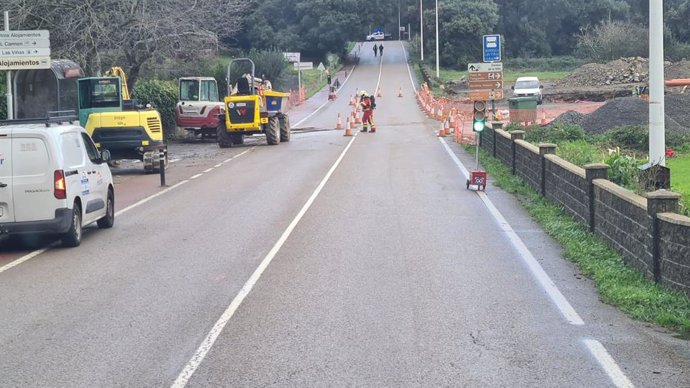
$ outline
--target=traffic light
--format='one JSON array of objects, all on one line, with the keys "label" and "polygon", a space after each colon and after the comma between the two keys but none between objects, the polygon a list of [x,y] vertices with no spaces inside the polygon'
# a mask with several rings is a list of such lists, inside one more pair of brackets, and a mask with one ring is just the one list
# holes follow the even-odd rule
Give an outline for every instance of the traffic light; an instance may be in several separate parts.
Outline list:
[{"label": "traffic light", "polygon": [[474,101],[473,124],[472,129],[476,132],[480,132],[484,130],[486,123],[486,101]]}]

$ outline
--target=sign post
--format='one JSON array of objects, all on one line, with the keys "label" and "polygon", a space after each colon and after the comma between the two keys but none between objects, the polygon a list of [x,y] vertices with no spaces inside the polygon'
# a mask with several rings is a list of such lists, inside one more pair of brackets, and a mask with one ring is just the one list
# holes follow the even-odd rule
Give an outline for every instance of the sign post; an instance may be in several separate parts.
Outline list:
[{"label": "sign post", "polygon": [[501,62],[496,62],[492,63],[472,63],[468,64],[469,84],[469,99],[475,101],[479,101],[500,100],[504,98],[503,83],[503,66]]}]

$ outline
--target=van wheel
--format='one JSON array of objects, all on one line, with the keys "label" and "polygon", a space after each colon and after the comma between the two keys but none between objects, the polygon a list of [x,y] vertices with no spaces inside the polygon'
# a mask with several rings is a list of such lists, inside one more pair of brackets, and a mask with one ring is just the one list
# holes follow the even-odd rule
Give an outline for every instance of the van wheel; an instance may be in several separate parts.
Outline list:
[{"label": "van wheel", "polygon": [[72,219],[71,224],[69,229],[61,238],[63,247],[75,247],[79,246],[81,241],[82,235],[82,221],[81,208],[79,204],[75,202],[73,209]]},{"label": "van wheel", "polygon": [[97,224],[99,228],[103,229],[110,228],[114,225],[114,195],[113,190],[108,189],[108,193],[106,207],[106,214],[102,218],[97,220]]}]

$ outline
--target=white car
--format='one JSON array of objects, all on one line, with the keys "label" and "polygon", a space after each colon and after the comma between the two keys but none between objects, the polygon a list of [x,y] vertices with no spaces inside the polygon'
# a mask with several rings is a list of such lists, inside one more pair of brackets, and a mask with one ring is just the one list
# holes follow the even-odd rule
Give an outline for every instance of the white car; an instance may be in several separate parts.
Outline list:
[{"label": "white car", "polygon": [[542,91],[543,87],[537,77],[519,77],[512,88],[514,97],[525,97],[532,96],[536,98],[537,104],[541,104],[543,101]]},{"label": "white car", "polygon": [[[114,223],[114,187],[111,172],[107,163],[111,159],[107,150],[99,152],[92,140],[83,128],[79,125],[77,116],[68,119],[63,117],[31,122],[24,120],[0,122],[0,238],[16,235],[37,234],[56,234],[61,238],[63,246],[72,247],[80,245],[82,234],[82,226],[96,222],[100,228],[111,228]],[[67,120],[77,120],[77,125]]]},{"label": "white car", "polygon": [[389,36],[388,34],[388,36],[382,32],[380,31],[378,31],[366,36],[366,40],[369,41],[380,40],[384,40],[388,38]]}]

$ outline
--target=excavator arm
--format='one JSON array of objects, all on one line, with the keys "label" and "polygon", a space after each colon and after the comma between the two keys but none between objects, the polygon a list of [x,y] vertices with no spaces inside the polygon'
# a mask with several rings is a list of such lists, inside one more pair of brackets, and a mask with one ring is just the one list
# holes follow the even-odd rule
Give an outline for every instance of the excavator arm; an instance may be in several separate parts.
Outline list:
[{"label": "excavator arm", "polygon": [[126,74],[121,67],[114,66],[105,72],[105,76],[113,76],[120,77],[121,81],[121,96],[123,100],[130,100],[130,95],[128,90]]}]

